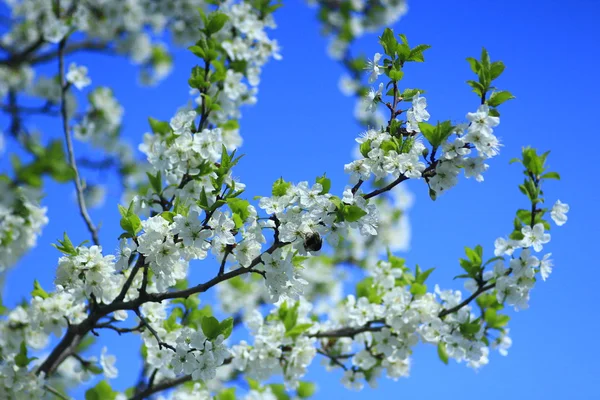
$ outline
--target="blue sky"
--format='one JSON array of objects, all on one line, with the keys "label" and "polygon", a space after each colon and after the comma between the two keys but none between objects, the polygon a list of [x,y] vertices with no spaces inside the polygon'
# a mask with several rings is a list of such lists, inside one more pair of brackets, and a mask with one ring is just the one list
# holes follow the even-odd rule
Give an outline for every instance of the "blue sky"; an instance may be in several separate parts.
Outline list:
[{"label": "blue sky", "polygon": [[[409,264],[437,269],[430,279],[446,287],[458,284],[450,279],[457,273],[464,246],[482,245],[489,255],[495,238],[510,232],[515,210],[527,204],[517,187],[522,179],[520,167],[507,164],[526,144],[552,152],[548,163],[563,176],[561,182],[550,182],[545,190],[548,201],[562,200],[572,206],[566,226],[552,230],[553,240],[549,247],[556,266],[550,279],[534,288],[529,310],[511,313],[511,336],[514,342],[507,358],[493,352],[490,364],[477,372],[455,363],[445,366],[437,358],[434,348],[418,346],[410,378],[395,382],[383,378],[377,391],[348,392],[339,383],[340,373],[324,373],[317,359],[308,377],[319,384],[317,399],[358,399],[376,395],[386,398],[468,398],[591,399],[600,397],[595,381],[600,374],[596,333],[600,327],[595,295],[599,276],[592,250],[597,246],[598,218],[598,168],[594,154],[599,141],[593,119],[598,111],[598,22],[600,3],[592,0],[556,1],[484,1],[466,0],[459,2],[437,1],[411,1],[409,12],[393,29],[406,34],[411,44],[426,43],[434,47],[426,53],[426,63],[408,66],[403,86],[425,88],[432,119],[459,121],[479,104],[464,81],[473,76],[464,58],[478,55],[484,45],[494,60],[503,60],[507,67],[497,86],[511,91],[518,98],[501,106],[502,121],[496,132],[504,144],[501,155],[491,161],[483,183],[463,179],[459,186],[432,202],[422,181],[408,184],[417,201],[410,213],[412,224],[412,250],[405,255]],[[326,41],[320,34],[314,11],[298,0],[289,2],[275,14],[279,27],[273,34],[283,47],[283,60],[270,63],[264,71],[257,106],[244,109],[241,124],[245,156],[235,174],[248,184],[247,197],[269,194],[271,182],[281,176],[290,181],[311,180],[325,172],[332,178],[334,190],[341,191],[347,181],[342,166],[350,160],[355,138],[361,131],[351,116],[355,101],[340,94],[336,86],[343,69],[325,55]],[[147,127],[147,116],[168,120],[177,108],[187,101],[186,79],[194,57],[179,50],[172,75],[156,88],[142,88],[136,84],[136,70],[124,60],[89,54],[72,59],[88,65],[94,85],[110,85],[126,109],[124,133],[133,144],[139,142]],[[47,287],[51,285],[58,255],[49,245],[66,230],[75,243],[88,238],[73,202],[69,202],[72,186],[47,183],[50,222],[36,250],[8,275],[4,300],[13,305],[31,290],[34,275]],[[124,389],[137,379],[138,362],[123,351],[137,340],[107,335],[111,349],[116,349],[121,375],[113,384]],[[94,221],[102,221],[101,240],[107,250],[116,247],[119,228],[116,207],[111,207],[119,193],[111,186],[108,209],[92,211]],[[378,49],[375,34],[362,38],[357,46],[371,56]],[[59,122],[44,120],[37,123],[50,136],[60,137]],[[106,179],[93,173],[88,179]],[[198,264],[197,269],[212,268]]]}]

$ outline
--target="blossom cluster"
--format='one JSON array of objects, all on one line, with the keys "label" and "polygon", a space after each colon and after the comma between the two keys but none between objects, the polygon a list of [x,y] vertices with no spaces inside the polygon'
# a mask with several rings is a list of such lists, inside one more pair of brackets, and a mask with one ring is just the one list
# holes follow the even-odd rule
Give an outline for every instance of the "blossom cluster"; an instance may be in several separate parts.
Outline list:
[{"label": "blossom cluster", "polygon": [[43,228],[48,222],[46,215],[46,208],[39,205],[40,195],[36,189],[22,187],[14,187],[12,183],[0,177],[0,275],[10,268],[25,253],[36,245],[37,239]]},{"label": "blossom cluster", "polygon": [[[233,363],[234,367],[245,372],[249,378],[259,381],[264,381],[275,375],[283,374],[287,386],[292,389],[297,387],[299,378],[306,374],[308,366],[316,355],[315,343],[316,339],[301,335],[290,334],[291,330],[288,318],[281,318],[282,312],[293,312],[287,309],[287,302],[280,302],[279,307],[274,309],[265,321],[257,309],[247,315],[246,323],[254,339],[254,343],[251,347],[245,340],[232,347]],[[294,306],[295,318],[292,327],[306,327],[312,324],[307,315],[311,308],[310,304],[305,301],[300,301]]]}]

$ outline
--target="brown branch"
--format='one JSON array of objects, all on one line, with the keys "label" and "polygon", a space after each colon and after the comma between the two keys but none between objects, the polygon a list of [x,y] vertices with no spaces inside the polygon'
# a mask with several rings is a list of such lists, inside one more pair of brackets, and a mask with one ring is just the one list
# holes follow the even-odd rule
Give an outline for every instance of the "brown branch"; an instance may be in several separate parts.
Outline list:
[{"label": "brown branch", "polygon": [[314,334],[308,335],[309,337],[320,338],[339,338],[348,337],[353,338],[357,335],[361,333],[368,332],[376,332],[381,330],[386,326],[373,326],[374,323],[383,322],[381,321],[370,321],[363,326],[358,328],[352,327],[346,327],[324,332],[318,332]]},{"label": "brown branch", "polygon": [[495,283],[485,286],[481,286],[473,293],[469,297],[459,304],[449,309],[445,309],[441,311],[438,315],[439,318],[442,318],[447,315],[458,311],[467,305],[477,297],[481,294],[495,287]]},{"label": "brown branch", "polygon": [[135,308],[134,311],[144,326],[150,331],[157,341],[160,350],[164,347],[169,349],[175,352],[176,351],[175,347],[161,340],[157,332],[150,324],[142,315],[139,309],[140,308]]},{"label": "brown branch", "polygon": [[317,349],[317,353],[318,353],[328,358],[335,364],[339,366],[345,370],[346,371],[348,369],[345,364],[343,364],[340,360],[339,362],[339,357],[327,353],[320,349]]},{"label": "brown branch", "polygon": [[150,387],[131,397],[130,400],[142,400],[156,393],[175,387],[184,383],[192,380],[191,375],[185,375],[177,378],[164,380]]},{"label": "brown branch", "polygon": [[76,190],[77,198],[80,214],[84,221],[95,245],[99,245],[98,229],[92,221],[87,210],[84,195],[84,190],[80,175],[78,170],[74,152],[73,143],[68,118],[66,102],[66,93],[69,87],[65,80],[64,55],[66,41],[66,37],[59,42],[58,51],[59,77],[61,86],[61,100],[60,109],[62,120],[63,130],[67,147],[69,163],[74,172],[74,179]]}]

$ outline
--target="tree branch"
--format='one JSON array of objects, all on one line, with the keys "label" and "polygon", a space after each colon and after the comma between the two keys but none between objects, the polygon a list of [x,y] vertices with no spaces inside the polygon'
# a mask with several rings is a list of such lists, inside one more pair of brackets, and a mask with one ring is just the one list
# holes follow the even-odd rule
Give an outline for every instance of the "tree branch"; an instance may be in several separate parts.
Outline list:
[{"label": "tree branch", "polygon": [[84,190],[77,166],[73,147],[73,143],[69,125],[66,103],[66,93],[69,87],[65,80],[64,55],[65,53],[66,37],[59,42],[58,51],[59,77],[61,85],[61,102],[60,109],[62,120],[63,130],[67,147],[69,163],[74,172],[74,178],[78,204],[81,216],[85,222],[86,226],[92,237],[92,240],[95,245],[100,245],[98,234],[98,230],[92,221],[87,209],[84,197]]}]

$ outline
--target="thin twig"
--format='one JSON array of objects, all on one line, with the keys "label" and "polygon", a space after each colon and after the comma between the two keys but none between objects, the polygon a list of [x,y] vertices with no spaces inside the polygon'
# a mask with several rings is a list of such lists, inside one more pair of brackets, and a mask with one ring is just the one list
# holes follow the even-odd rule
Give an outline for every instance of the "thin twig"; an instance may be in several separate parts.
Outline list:
[{"label": "thin twig", "polygon": [[173,346],[161,340],[157,332],[141,314],[140,310],[137,308],[133,310],[140,320],[148,329],[150,331],[157,341],[159,346],[159,349],[162,349],[162,347],[168,348],[171,350],[175,352],[177,350]]},{"label": "thin twig", "polygon": [[74,178],[80,215],[84,220],[88,230],[92,236],[92,240],[95,245],[99,245],[98,229],[92,221],[87,210],[84,195],[84,190],[79,173],[74,152],[72,138],[70,130],[66,104],[66,94],[69,86],[65,81],[64,52],[67,38],[65,37],[59,42],[58,51],[59,74],[61,85],[61,104],[60,109],[63,127],[67,148],[69,163],[74,172]]},{"label": "thin twig", "polygon": [[338,357],[331,355],[328,353],[327,353],[320,349],[317,349],[317,353],[318,353],[328,358],[335,364],[339,366],[345,370],[346,372],[348,368],[347,369],[346,365],[339,361]]},{"label": "thin twig", "polygon": [[59,398],[63,400],[71,400],[71,398],[63,394],[56,389],[51,386],[47,384],[44,385],[44,390],[45,390]]}]

